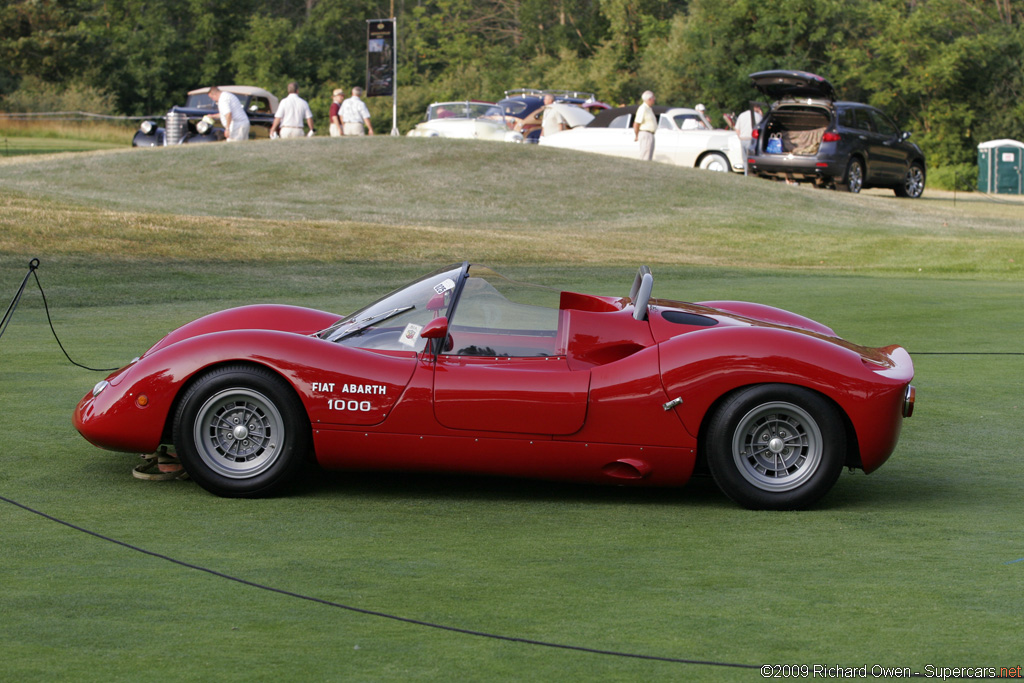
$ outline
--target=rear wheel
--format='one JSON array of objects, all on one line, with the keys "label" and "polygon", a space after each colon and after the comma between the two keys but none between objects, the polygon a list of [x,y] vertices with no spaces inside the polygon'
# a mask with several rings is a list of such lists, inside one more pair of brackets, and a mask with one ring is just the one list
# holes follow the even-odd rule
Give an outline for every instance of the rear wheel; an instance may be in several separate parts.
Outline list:
[{"label": "rear wheel", "polygon": [[831,489],[841,472],[845,459],[845,433],[840,413],[828,400],[812,391],[792,385],[768,384],[742,389],[728,397],[716,411],[708,425],[706,449],[709,469],[720,488],[737,503],[752,509],[796,509],[811,505]]},{"label": "rear wheel", "polygon": [[842,191],[847,191],[851,193],[859,193],[863,187],[864,181],[864,167],[862,162],[856,158],[850,159],[850,161],[844,178],[836,182],[836,189]]},{"label": "rear wheel", "polygon": [[262,368],[247,366],[227,366],[210,371],[201,377],[189,388],[179,404],[174,425],[174,440],[179,458],[192,479],[210,492],[227,497],[257,497],[272,494],[291,481],[301,468],[309,448],[309,425],[302,406],[290,385],[276,375]]},{"label": "rear wheel", "polygon": [[919,163],[915,163],[910,166],[905,176],[903,184],[894,188],[894,191],[897,196],[907,198],[918,198],[922,195],[925,185],[925,172],[923,167]]}]

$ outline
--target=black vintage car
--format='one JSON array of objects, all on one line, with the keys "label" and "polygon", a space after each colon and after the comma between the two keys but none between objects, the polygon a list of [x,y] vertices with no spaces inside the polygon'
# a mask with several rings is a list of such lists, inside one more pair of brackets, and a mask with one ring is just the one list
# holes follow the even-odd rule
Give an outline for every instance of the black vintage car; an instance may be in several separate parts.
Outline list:
[{"label": "black vintage car", "polygon": [[898,197],[919,198],[924,190],[926,174],[924,153],[917,145],[908,141],[911,133],[900,129],[884,112],[866,104],[838,101],[832,85],[822,77],[807,72],[775,70],[750,74],[753,85],[774,102],[755,131],[752,146],[747,155],[750,173],[761,177],[801,182],[811,182],[820,187],[828,187],[855,193],[869,187],[890,187]]},{"label": "black vintage car", "polygon": [[[182,106],[174,106],[165,117],[165,126],[160,127],[153,121],[144,121],[134,136],[132,142],[132,147],[154,147],[199,142],[212,142],[224,140],[225,136],[223,128],[215,119],[213,123],[204,117],[218,113],[217,105],[209,96],[209,87],[189,91],[186,103]],[[247,113],[251,125],[250,138],[268,136],[278,104],[278,98],[262,88],[240,85],[217,86],[237,96]]]}]

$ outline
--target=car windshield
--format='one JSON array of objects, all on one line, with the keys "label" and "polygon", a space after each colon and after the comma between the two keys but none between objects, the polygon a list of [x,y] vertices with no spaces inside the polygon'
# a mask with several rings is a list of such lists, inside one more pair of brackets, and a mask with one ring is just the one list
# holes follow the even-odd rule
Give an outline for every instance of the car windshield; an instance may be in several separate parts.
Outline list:
[{"label": "car windshield", "polygon": [[426,342],[419,338],[419,329],[434,318],[445,315],[462,271],[460,265],[440,270],[395,291],[375,302],[338,321],[329,328],[320,332],[317,336],[328,341],[354,347],[398,350],[421,350]]},{"label": "car windshield", "polygon": [[440,270],[395,291],[337,322],[316,336],[341,345],[365,349],[393,351],[422,351],[427,342],[418,335],[424,325],[441,316],[451,317],[449,344],[444,354],[502,356],[550,356],[564,354],[565,342],[557,335],[561,317],[559,307],[560,291],[541,286],[519,283],[508,279],[485,267],[470,266],[453,309],[452,302],[463,276],[463,265]]},{"label": "car windshield", "polygon": [[521,99],[508,99],[498,104],[503,105],[505,114],[516,117],[521,117],[529,110],[531,110],[536,107],[536,103]]},{"label": "car windshield", "polygon": [[184,106],[185,108],[198,109],[207,109],[216,110],[217,106],[207,93],[190,94]]},{"label": "car windshield", "polygon": [[490,118],[503,119],[502,108],[494,104],[467,102],[450,102],[446,103],[434,104],[429,107],[427,119],[431,121],[448,118],[467,118],[471,119],[482,118]]}]

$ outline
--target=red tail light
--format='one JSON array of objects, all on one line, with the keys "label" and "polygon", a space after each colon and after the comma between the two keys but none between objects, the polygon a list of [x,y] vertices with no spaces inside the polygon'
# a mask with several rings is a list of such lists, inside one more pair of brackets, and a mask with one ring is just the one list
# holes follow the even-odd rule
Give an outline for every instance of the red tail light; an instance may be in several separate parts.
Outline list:
[{"label": "red tail light", "polygon": [[759,129],[754,129],[752,132],[752,138],[756,140],[757,139],[759,139]]},{"label": "red tail light", "polygon": [[840,141],[841,137],[839,133],[833,132],[827,132],[823,135],[822,140],[824,142],[836,142]]}]

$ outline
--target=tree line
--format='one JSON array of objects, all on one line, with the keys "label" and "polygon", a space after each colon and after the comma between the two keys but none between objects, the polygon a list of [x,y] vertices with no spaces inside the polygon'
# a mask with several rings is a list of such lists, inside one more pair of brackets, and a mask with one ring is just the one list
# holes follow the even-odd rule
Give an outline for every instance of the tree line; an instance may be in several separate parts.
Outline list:
[{"label": "tree line", "polygon": [[[236,83],[259,85],[283,96],[287,81],[296,80],[322,122],[333,88],[365,84],[366,21],[396,14],[398,37],[398,126],[404,134],[432,101],[470,98],[497,101],[507,89],[529,87],[591,91],[608,104],[635,103],[643,90],[654,89],[661,103],[683,106],[704,103],[713,117],[746,109],[758,96],[746,76],[755,71],[776,68],[807,70],[831,80],[841,98],[877,105],[895,118],[927,152],[930,167],[974,164],[978,142],[1000,138],[1024,139],[1024,2],[1020,0],[399,0],[179,0],[7,0],[0,12],[0,110],[25,110],[40,104],[78,102],[125,115],[160,114],[183,101],[185,91],[202,85]],[[376,98],[370,103],[379,131],[391,129],[391,98]]]}]

